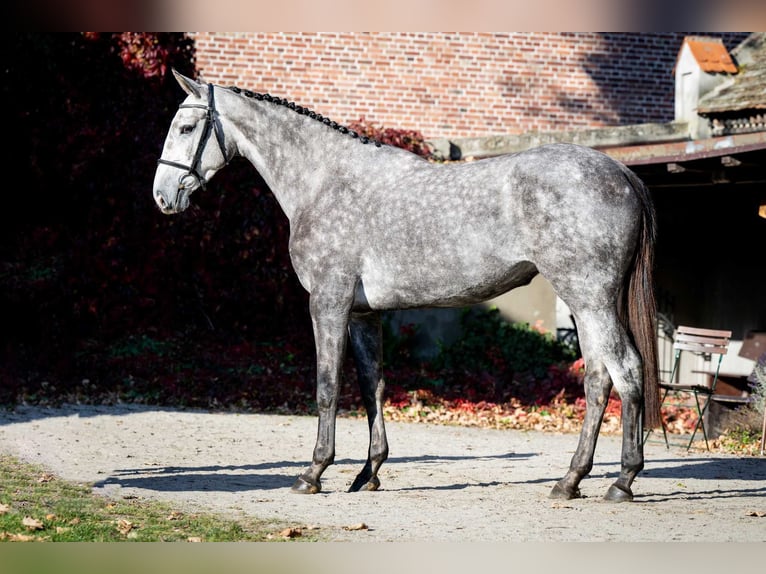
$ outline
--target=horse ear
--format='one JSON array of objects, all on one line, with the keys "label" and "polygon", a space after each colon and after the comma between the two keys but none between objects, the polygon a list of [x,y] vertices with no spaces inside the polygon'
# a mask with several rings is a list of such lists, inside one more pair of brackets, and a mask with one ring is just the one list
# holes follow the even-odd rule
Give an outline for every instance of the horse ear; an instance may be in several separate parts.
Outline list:
[{"label": "horse ear", "polygon": [[172,71],[174,76],[181,87],[188,95],[192,95],[196,97],[200,97],[200,91],[201,85],[195,81],[181,74],[173,68]]}]

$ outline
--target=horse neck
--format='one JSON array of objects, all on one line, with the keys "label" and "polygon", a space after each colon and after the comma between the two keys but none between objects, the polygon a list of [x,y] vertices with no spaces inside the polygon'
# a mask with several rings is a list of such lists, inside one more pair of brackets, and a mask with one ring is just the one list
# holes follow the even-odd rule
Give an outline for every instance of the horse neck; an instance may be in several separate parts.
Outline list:
[{"label": "horse neck", "polygon": [[335,132],[317,120],[301,115],[286,107],[278,104],[253,100],[245,100],[239,96],[242,101],[236,112],[230,116],[236,132],[238,153],[248,159],[271,189],[287,217],[292,221],[300,211],[302,206],[310,202],[314,192],[322,180],[321,174],[327,171],[327,158],[343,158],[342,147],[357,143]]}]

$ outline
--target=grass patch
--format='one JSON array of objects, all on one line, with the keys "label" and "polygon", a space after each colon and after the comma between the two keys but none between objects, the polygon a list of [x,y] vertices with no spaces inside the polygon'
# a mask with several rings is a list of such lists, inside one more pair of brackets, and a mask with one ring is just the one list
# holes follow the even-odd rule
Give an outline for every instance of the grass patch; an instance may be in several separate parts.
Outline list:
[{"label": "grass patch", "polygon": [[295,539],[314,540],[316,535],[305,535],[299,528],[288,528],[273,522],[250,519],[236,521],[209,514],[181,512],[170,504],[136,499],[110,499],[93,494],[88,486],[69,483],[51,475],[38,467],[20,462],[12,456],[0,455],[0,541],[107,542],[134,541],[138,542],[177,541],[203,542],[222,541],[259,541]]}]

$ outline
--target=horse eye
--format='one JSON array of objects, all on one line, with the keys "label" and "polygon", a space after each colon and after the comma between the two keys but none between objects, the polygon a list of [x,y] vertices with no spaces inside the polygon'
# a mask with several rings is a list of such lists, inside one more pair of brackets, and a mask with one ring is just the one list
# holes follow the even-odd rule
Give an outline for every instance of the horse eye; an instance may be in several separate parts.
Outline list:
[{"label": "horse eye", "polygon": [[194,129],[194,125],[184,125],[180,127],[180,132],[183,136],[184,135],[190,134]]}]

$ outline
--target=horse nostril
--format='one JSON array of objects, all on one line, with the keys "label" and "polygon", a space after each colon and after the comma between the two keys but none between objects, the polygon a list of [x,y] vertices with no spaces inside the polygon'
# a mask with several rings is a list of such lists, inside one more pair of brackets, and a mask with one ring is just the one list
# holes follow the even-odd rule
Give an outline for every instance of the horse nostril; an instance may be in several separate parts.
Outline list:
[{"label": "horse nostril", "polygon": [[157,195],[157,202],[160,208],[164,209],[167,207],[167,203],[162,195]]}]

